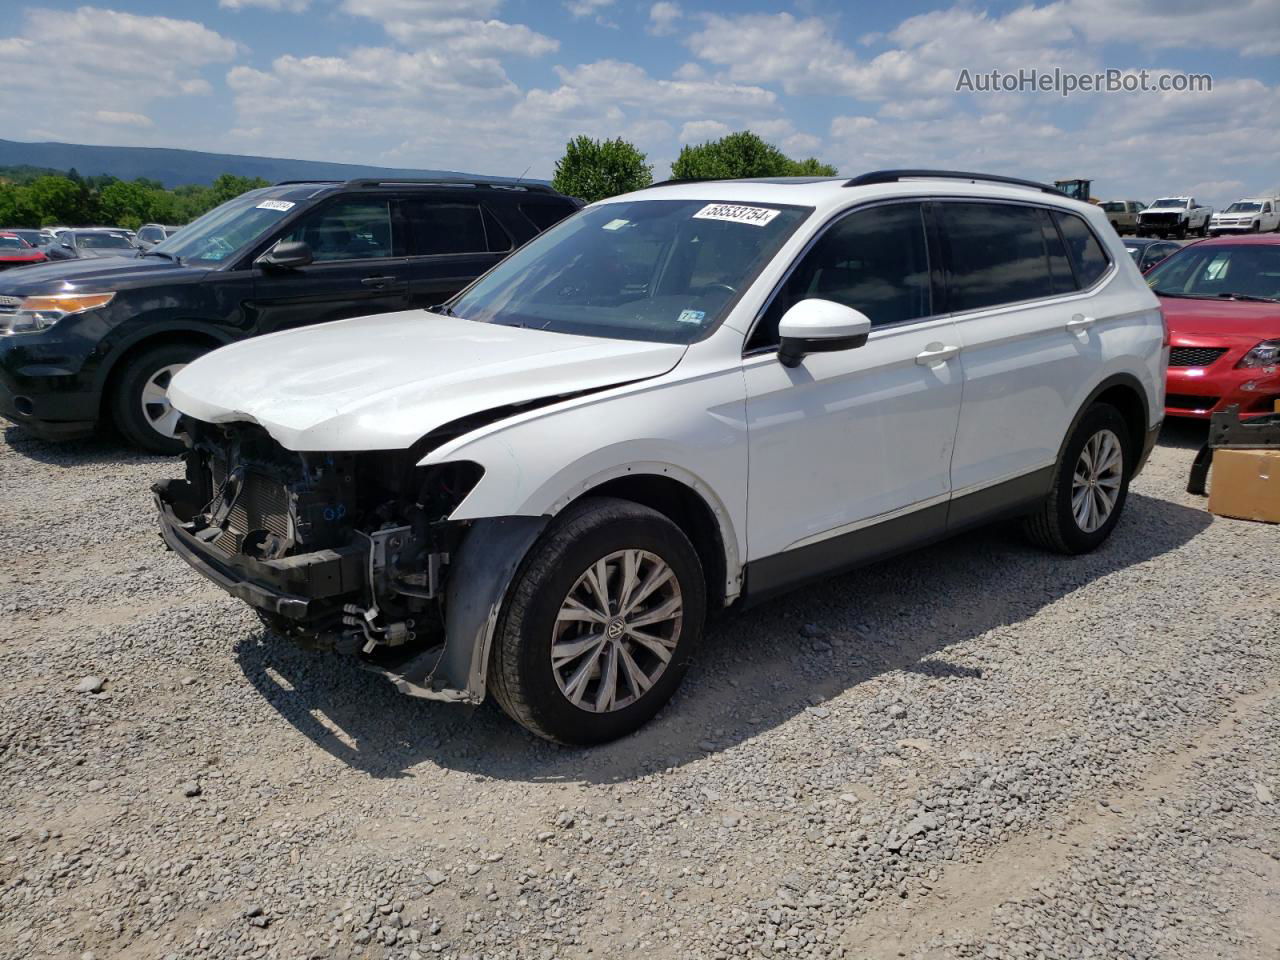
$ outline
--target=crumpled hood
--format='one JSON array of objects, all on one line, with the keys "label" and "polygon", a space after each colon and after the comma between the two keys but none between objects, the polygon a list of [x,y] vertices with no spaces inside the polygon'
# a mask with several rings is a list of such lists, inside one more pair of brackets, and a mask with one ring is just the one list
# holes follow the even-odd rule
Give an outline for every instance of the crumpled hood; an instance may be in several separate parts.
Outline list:
[{"label": "crumpled hood", "polygon": [[433,429],[473,413],[661,375],[674,367],[687,349],[682,345],[586,337],[480,323],[415,310],[354,319],[282,332],[231,344],[198,359],[175,376],[169,388],[169,399],[185,414],[206,422],[250,421],[259,424],[287,449],[302,451],[347,451],[406,448]]}]

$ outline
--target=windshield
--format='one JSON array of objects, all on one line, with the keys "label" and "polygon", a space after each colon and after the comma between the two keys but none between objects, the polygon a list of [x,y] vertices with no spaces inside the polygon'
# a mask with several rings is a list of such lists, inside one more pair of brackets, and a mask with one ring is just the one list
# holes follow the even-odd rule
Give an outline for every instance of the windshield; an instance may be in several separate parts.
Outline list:
[{"label": "windshield", "polygon": [[0,248],[7,249],[25,249],[28,245],[21,239],[15,236],[0,236]]},{"label": "windshield", "polygon": [[1143,248],[1138,246],[1126,246],[1127,251],[1135,262],[1140,261],[1143,252]]},{"label": "windshield", "polygon": [[793,206],[715,203],[702,200],[651,200],[612,203],[590,208],[562,222],[495,267],[449,305],[457,316],[472,320],[592,336],[679,343],[694,342],[717,325],[732,304],[812,209]]},{"label": "windshield", "polygon": [[77,234],[76,239],[76,245],[81,248],[110,249],[127,249],[133,247],[127,236],[114,234]]},{"label": "windshield", "polygon": [[1234,202],[1223,212],[1228,213],[1255,213],[1261,211],[1261,203],[1255,202]]},{"label": "windshield", "polygon": [[1106,212],[1116,212],[1121,213],[1126,212],[1124,202],[1111,201],[1101,204],[1101,208]]},{"label": "windshield", "polygon": [[1156,293],[1172,296],[1215,298],[1234,296],[1272,300],[1280,300],[1280,245],[1241,245],[1206,246],[1194,245],[1183,249],[1154,268],[1145,278]]},{"label": "windshield", "polygon": [[264,198],[255,191],[226,202],[184,227],[177,233],[152,247],[150,252],[166,254],[189,263],[217,264],[262,238],[278,224],[296,206],[293,202]]},{"label": "windshield", "polygon": [[1169,198],[1155,201],[1152,205],[1154,207],[1179,208],[1184,208],[1188,206],[1188,200],[1184,199]]}]

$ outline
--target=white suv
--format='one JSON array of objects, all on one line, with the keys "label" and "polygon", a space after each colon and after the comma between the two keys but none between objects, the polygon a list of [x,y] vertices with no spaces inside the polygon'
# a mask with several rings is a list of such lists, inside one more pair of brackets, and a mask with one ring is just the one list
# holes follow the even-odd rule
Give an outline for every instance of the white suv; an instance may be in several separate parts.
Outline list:
[{"label": "white suv", "polygon": [[272,628],[310,645],[349,653],[416,697],[479,702],[490,692],[511,716],[541,736],[574,744],[609,740],[641,726],[672,694],[697,648],[708,615],[1004,517],[1023,516],[1034,540],[1063,554],[1093,550],[1111,534],[1161,421],[1167,340],[1159,307],[1102,211],[1031,182],[948,172],[888,171],[852,178],[670,183],[595,204],[528,244],[441,307],[330,323],[239,342],[196,360],[173,379],[169,395],[185,419],[187,477],[155,486],[164,539],[195,568],[256,608]]}]

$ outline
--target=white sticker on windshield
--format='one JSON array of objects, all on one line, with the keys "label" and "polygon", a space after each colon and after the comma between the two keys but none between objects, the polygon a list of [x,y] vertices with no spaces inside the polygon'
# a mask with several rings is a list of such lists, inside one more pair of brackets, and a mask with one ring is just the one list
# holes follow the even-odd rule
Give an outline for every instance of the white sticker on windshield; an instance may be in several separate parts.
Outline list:
[{"label": "white sticker on windshield", "polygon": [[781,212],[776,209],[721,203],[713,203],[707,205],[692,216],[696,219],[716,220],[741,223],[757,226],[766,226]]},{"label": "white sticker on windshield", "polygon": [[277,200],[264,200],[257,205],[257,208],[272,210],[283,212],[290,210],[295,204],[294,202]]},{"label": "white sticker on windshield", "polygon": [[677,322],[693,324],[700,324],[705,318],[705,311],[686,309],[677,316]]},{"label": "white sticker on windshield", "polygon": [[611,231],[619,229],[629,223],[628,219],[617,218],[619,219],[614,219],[605,224],[602,229]]}]

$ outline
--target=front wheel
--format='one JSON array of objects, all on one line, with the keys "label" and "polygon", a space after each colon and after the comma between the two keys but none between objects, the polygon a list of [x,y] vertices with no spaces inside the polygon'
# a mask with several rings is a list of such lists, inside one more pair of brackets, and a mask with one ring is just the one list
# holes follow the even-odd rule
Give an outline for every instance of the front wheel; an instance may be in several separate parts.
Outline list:
[{"label": "front wheel", "polygon": [[629,501],[593,497],[567,509],[536,543],[520,567],[499,621],[490,660],[489,688],[505,712],[534,733],[550,740],[573,744],[603,743],[634,731],[650,719],[674,693],[701,638],[707,593],[697,553],[683,532],[664,515]]},{"label": "front wheel", "polygon": [[183,452],[184,444],[174,433],[180,414],[167,399],[168,385],[175,374],[206,351],[197,345],[177,343],[160,345],[143,351],[127,361],[116,382],[111,399],[115,425],[132,444],[150,452],[161,454],[177,454]]},{"label": "front wheel", "polygon": [[1115,407],[1105,403],[1095,403],[1086,410],[1068,440],[1055,473],[1053,489],[1039,510],[1026,520],[1025,529],[1030,538],[1041,547],[1065,554],[1081,554],[1095,549],[1107,539],[1118,521],[1125,503],[1135,456],[1134,445],[1124,418]]}]

